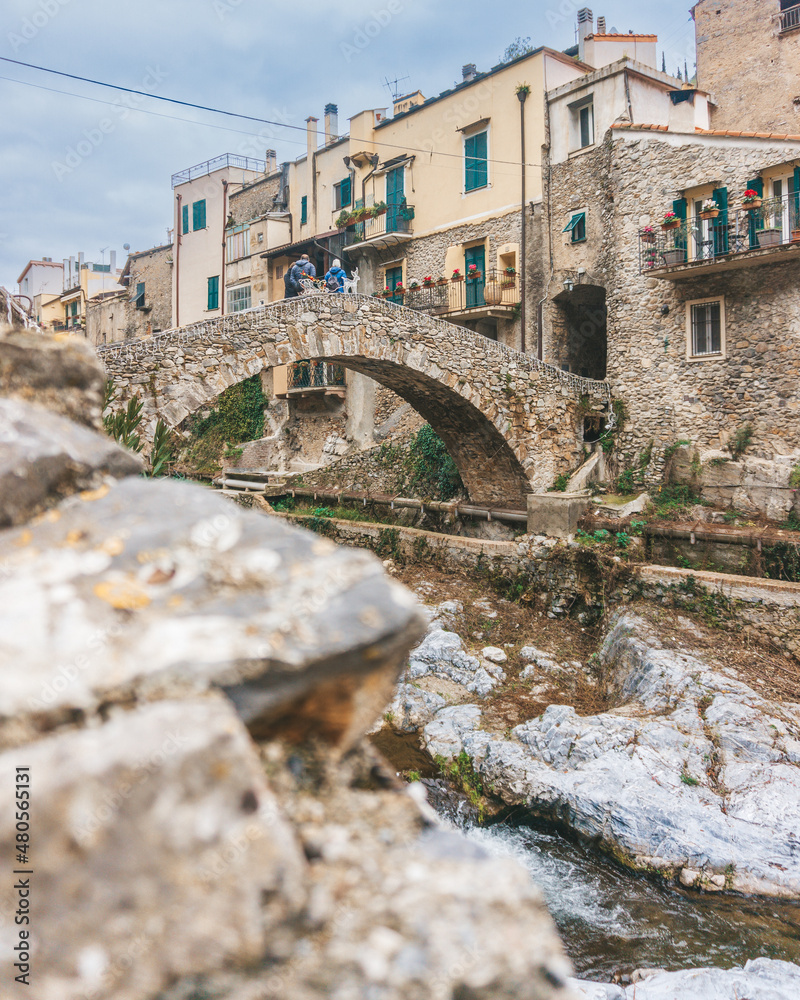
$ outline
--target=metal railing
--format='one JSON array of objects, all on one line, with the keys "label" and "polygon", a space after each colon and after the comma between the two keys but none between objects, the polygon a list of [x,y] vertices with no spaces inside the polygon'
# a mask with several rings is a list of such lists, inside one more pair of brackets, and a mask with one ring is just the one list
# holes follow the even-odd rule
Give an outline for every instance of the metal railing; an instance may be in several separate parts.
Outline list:
[{"label": "metal railing", "polygon": [[514,307],[520,300],[518,275],[509,275],[501,270],[491,269],[481,273],[479,277],[453,281],[449,280],[445,283],[406,289],[403,299],[403,304],[412,309],[431,314],[442,314],[466,312],[471,309],[499,306]]},{"label": "metal railing", "polygon": [[800,27],[800,6],[794,6],[780,13],[780,31],[785,32]]},{"label": "metal railing", "polygon": [[287,384],[287,392],[306,390],[321,390],[346,387],[345,368],[340,364],[325,361],[305,360],[292,364],[289,369]]},{"label": "metal railing", "polygon": [[759,207],[722,211],[714,218],[704,219],[697,215],[669,229],[650,227],[638,232],[640,273],[707,261],[717,261],[723,258],[786,245],[800,246],[800,191],[777,198],[764,199]]},{"label": "metal railing", "polygon": [[258,159],[236,154],[227,153],[173,174],[171,178],[172,187],[188,182],[199,177],[207,175],[216,170],[226,167],[233,167],[262,173],[266,172],[266,162]]},{"label": "metal railing", "polygon": [[415,207],[403,202],[395,204],[389,204],[386,211],[380,215],[373,217],[369,217],[359,222],[353,223],[339,233],[347,240],[345,245],[350,246],[376,237],[394,233],[399,233],[411,235],[413,231],[412,223],[415,213]]}]

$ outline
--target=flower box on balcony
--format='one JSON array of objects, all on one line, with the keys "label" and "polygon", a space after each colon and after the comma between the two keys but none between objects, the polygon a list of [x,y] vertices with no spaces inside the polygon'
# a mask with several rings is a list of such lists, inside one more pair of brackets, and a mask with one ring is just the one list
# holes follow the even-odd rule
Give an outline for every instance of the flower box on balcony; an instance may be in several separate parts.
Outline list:
[{"label": "flower box on balcony", "polygon": [[501,284],[501,288],[505,289],[514,287],[516,282],[514,278],[507,278],[502,280]]},{"label": "flower box on balcony", "polygon": [[653,244],[656,240],[656,233],[652,227],[645,227],[640,233],[640,238],[643,243],[648,244]]},{"label": "flower box on balcony", "polygon": [[482,271],[475,270],[468,273],[467,277],[472,280],[476,280],[482,278]]},{"label": "flower box on balcony", "polygon": [[782,231],[778,228],[766,228],[757,232],[759,247],[769,247],[779,245],[782,239]]},{"label": "flower box on balcony", "polygon": [[442,276],[442,277],[438,278],[436,282],[436,286],[439,287],[443,286],[449,283],[447,278]]},{"label": "flower box on balcony", "polygon": [[686,249],[682,248],[674,248],[672,249],[660,251],[665,266],[675,266],[686,262]]},{"label": "flower box on balcony", "polygon": [[665,219],[662,223],[661,228],[666,231],[677,229],[680,225],[680,219],[676,218],[672,219]]},{"label": "flower box on balcony", "polygon": [[761,207],[763,199],[755,189],[747,189],[744,194],[742,200],[743,207],[747,210],[754,210]]}]

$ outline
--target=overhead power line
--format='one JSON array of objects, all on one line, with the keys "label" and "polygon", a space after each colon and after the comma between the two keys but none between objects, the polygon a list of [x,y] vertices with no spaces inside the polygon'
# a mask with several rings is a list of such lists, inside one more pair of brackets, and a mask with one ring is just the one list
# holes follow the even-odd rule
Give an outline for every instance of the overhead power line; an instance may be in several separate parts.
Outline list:
[{"label": "overhead power line", "polygon": [[[89,78],[1,56],[0,61],[15,65],[97,86],[193,109],[272,126],[278,128],[306,133],[305,127],[225,110],[168,97]],[[462,159],[462,154],[439,151],[389,143],[371,139],[371,145],[388,149]],[[516,166],[520,166],[519,161],[497,159],[489,157],[486,162]],[[540,167],[539,163],[526,163],[526,167]],[[37,86],[24,81],[13,81],[24,85]],[[209,123],[195,122],[194,124],[206,125]],[[68,94],[67,96],[80,97],[81,95]],[[67,92],[55,91],[62,94]]]}]

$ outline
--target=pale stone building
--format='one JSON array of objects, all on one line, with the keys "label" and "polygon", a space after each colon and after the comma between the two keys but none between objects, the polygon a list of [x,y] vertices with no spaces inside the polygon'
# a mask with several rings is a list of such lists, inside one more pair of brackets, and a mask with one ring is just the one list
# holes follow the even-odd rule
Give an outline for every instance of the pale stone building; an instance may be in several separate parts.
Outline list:
[{"label": "pale stone building", "polygon": [[86,336],[95,346],[122,340],[140,339],[170,328],[172,324],[173,243],[130,254],[120,276],[121,291],[89,300],[86,306]]},{"label": "pale stone building", "polygon": [[692,9],[696,27],[697,72],[698,85],[711,93],[714,101],[711,124],[716,129],[800,134],[800,0],[699,0]]}]

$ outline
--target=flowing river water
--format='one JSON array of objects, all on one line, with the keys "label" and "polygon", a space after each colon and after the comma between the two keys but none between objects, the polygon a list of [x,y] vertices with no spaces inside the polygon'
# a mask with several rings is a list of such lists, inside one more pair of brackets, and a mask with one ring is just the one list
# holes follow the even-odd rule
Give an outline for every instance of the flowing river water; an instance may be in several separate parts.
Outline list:
[{"label": "flowing river water", "polygon": [[494,855],[514,857],[528,869],[532,879],[542,890],[550,912],[558,926],[568,954],[581,978],[609,982],[616,971],[627,973],[638,967],[661,967],[669,969],[710,966],[730,968],[762,955],[800,964],[800,904],[744,897],[732,894],[703,894],[681,891],[643,876],[632,875],[591,850],[577,845],[557,833],[503,823],[483,828],[466,823],[462,828],[470,840]]}]

